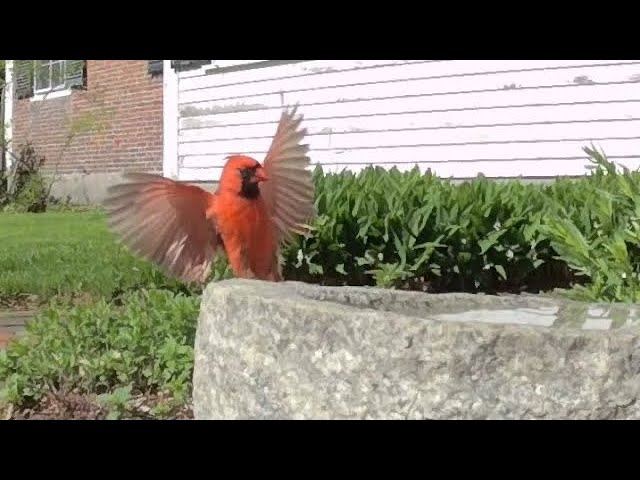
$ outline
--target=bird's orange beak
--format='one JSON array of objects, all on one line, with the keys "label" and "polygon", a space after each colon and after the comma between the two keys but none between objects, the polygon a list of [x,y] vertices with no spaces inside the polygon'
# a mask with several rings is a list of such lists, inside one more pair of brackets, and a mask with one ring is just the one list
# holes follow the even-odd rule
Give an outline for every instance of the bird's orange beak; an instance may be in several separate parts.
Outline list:
[{"label": "bird's orange beak", "polygon": [[267,181],[268,179],[262,168],[258,168],[257,170],[256,168],[255,176],[256,182],[258,182]]}]

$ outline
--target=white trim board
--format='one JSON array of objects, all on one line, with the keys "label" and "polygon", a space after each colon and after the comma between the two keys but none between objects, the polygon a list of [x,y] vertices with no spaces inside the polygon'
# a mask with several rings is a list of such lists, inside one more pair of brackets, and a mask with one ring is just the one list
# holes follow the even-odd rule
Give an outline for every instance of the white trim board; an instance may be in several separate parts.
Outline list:
[{"label": "white trim board", "polygon": [[171,67],[171,60],[163,60],[163,171],[163,176],[174,179],[178,179],[178,127],[179,123],[178,112],[178,75],[175,70]]},{"label": "white trim board", "polygon": [[5,104],[4,107],[4,123],[6,146],[6,154],[7,170],[11,169],[12,163],[13,146],[12,143],[13,137],[12,124],[13,118],[14,96],[13,68],[14,64],[14,60],[7,60],[5,64],[5,91],[3,96]]}]

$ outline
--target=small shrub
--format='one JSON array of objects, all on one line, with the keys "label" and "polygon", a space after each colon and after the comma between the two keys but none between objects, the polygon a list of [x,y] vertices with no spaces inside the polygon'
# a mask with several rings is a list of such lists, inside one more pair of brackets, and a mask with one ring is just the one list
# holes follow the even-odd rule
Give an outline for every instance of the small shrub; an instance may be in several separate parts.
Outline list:
[{"label": "small shrub", "polygon": [[5,210],[17,212],[30,212],[35,213],[44,212],[47,207],[49,192],[49,185],[40,170],[45,161],[45,157],[36,154],[35,150],[30,142],[20,146],[12,178],[13,184],[10,192],[6,189],[8,175],[3,181],[4,188],[0,200],[5,207]]},{"label": "small shrub", "polygon": [[586,148],[594,164],[593,174],[584,182],[561,181],[550,187],[548,200],[549,212],[543,222],[542,231],[549,239],[557,258],[586,280],[583,285],[578,285],[567,294],[575,298],[592,301],[640,302],[640,172],[633,172],[624,167],[620,170],[601,153],[594,149]]}]

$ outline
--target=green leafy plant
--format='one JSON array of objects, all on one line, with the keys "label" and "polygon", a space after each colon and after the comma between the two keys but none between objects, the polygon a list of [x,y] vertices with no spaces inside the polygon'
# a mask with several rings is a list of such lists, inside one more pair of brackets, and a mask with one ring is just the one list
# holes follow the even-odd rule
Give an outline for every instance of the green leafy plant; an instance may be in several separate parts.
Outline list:
[{"label": "green leafy plant", "polygon": [[548,202],[550,212],[543,222],[542,232],[547,235],[556,254],[556,258],[566,263],[568,267],[587,280],[584,285],[577,285],[569,294],[577,298],[592,301],[626,301],[637,302],[640,297],[640,173],[624,168],[619,169],[602,153],[593,148],[585,148],[593,163],[593,173],[587,182],[561,182],[551,188]]},{"label": "green leafy plant", "polygon": [[6,382],[2,395],[5,401],[23,407],[36,404],[46,392],[69,391],[96,393],[102,403],[108,406],[113,415],[121,415],[131,394],[164,394],[184,405],[190,398],[194,335],[199,305],[199,297],[172,293],[165,290],[141,290],[124,296],[122,307],[103,300],[94,305],[63,309],[53,305],[46,309],[28,326],[26,335],[12,342],[5,351],[0,351],[0,379]]},{"label": "green leafy plant", "polygon": [[122,418],[130,407],[131,397],[132,385],[128,385],[116,388],[112,393],[104,393],[97,396],[97,401],[108,409],[109,412],[107,416],[108,421]]},{"label": "green leafy plant", "polygon": [[466,291],[493,291],[513,289],[527,282],[538,267],[550,258],[549,247],[536,227],[540,221],[544,197],[539,187],[512,182],[497,184],[481,177],[459,185],[416,169],[406,172],[370,167],[357,174],[352,173],[326,174],[318,167],[314,174],[317,192],[316,205],[318,213],[311,238],[302,238],[285,252],[287,277],[327,283],[376,285],[393,288],[417,288],[441,291],[454,289]]},{"label": "green leafy plant", "polygon": [[502,291],[518,292],[573,288],[572,293],[590,299],[623,301],[636,298],[638,253],[637,227],[640,211],[637,205],[640,191],[640,173],[617,167],[593,147],[584,150],[592,162],[591,174],[575,179],[560,179],[549,184],[535,184],[516,181],[494,182],[481,176],[458,184],[415,169],[402,172],[395,168],[389,171],[371,166],[357,173],[347,172],[325,174],[319,166],[315,172],[317,217],[310,237],[300,239],[284,251],[286,278],[329,284],[375,285],[391,288],[411,288],[435,292],[456,291],[496,293]]}]

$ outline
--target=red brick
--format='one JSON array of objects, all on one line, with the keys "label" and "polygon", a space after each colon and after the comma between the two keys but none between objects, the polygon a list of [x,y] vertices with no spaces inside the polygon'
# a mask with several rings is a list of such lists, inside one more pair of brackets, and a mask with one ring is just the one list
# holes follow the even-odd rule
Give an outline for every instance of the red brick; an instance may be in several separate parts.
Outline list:
[{"label": "red brick", "polygon": [[[147,72],[147,60],[87,60],[88,89],[73,91],[70,96],[37,102],[26,99],[17,100],[14,111],[14,146],[18,146],[29,138],[39,154],[47,158],[44,170],[52,170],[57,167],[59,173],[85,172],[89,173],[113,171],[125,168],[131,170],[160,171],[162,167],[163,129],[162,106],[163,102],[162,77],[152,78]],[[104,130],[79,133],[61,154],[62,147],[66,141],[71,123],[88,113],[100,114],[106,108],[110,112],[97,118],[104,123]]]}]

